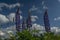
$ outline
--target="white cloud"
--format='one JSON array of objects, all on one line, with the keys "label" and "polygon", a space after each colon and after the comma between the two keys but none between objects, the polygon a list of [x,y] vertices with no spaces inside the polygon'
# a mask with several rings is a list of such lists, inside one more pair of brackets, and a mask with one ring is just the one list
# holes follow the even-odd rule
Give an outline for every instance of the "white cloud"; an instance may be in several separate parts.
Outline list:
[{"label": "white cloud", "polygon": [[11,26],[6,28],[2,28],[1,30],[6,33],[11,33],[16,32],[16,26],[14,25]]},{"label": "white cloud", "polygon": [[[35,23],[35,24],[32,25],[32,27],[33,31],[35,29],[36,30],[40,30],[41,32],[40,33],[46,32],[45,31],[45,27]],[[54,32],[56,34],[60,33],[60,27],[51,27],[51,32]]]},{"label": "white cloud", "polygon": [[40,10],[40,7],[35,7],[37,6],[33,5],[32,8],[29,9],[29,11],[37,13],[42,13],[42,10]]},{"label": "white cloud", "polygon": [[0,3],[0,9],[2,9],[2,7],[6,7],[10,9],[12,8],[19,7],[20,7],[20,3],[10,4],[4,3]]},{"label": "white cloud", "polygon": [[15,13],[11,13],[7,16],[9,20],[13,22],[13,18],[15,18]]},{"label": "white cloud", "polygon": [[14,25],[9,27],[8,27],[4,30],[9,31],[16,31],[16,26]]},{"label": "white cloud", "polygon": [[33,22],[35,22],[38,18],[38,16],[31,16],[32,23]]},{"label": "white cloud", "polygon": [[8,6],[9,8],[13,8],[17,6],[20,7],[20,3],[15,3],[17,4],[13,4]]},{"label": "white cloud", "polygon": [[42,1],[42,5],[44,5],[45,1]]},{"label": "white cloud", "polygon": [[0,30],[0,36],[4,36],[6,34]]},{"label": "white cloud", "polygon": [[44,5],[43,8],[44,9],[48,9],[48,7]]},{"label": "white cloud", "polygon": [[41,33],[44,33],[45,32],[45,28],[39,24],[35,23],[32,25],[32,30],[38,30],[39,32],[38,33],[34,32],[36,33],[33,32],[33,34],[38,35]]},{"label": "white cloud", "polygon": [[13,33],[13,31],[7,31],[7,33]]},{"label": "white cloud", "polygon": [[39,9],[34,6],[36,5],[33,5],[31,9],[29,10],[31,11],[35,11]]},{"label": "white cloud", "polygon": [[[0,23],[8,23],[9,21],[13,22],[13,17],[15,20],[15,13],[10,13],[8,16],[0,14]],[[20,19],[22,19],[22,16],[20,14]]]},{"label": "white cloud", "polygon": [[[13,22],[13,17],[15,20],[15,13],[11,13],[7,16],[10,21]],[[22,16],[20,14],[20,19],[22,19]]]},{"label": "white cloud", "polygon": [[42,1],[43,10],[44,9],[48,9],[46,1]]},{"label": "white cloud", "polygon": [[32,25],[32,29],[35,30],[33,29],[38,30],[42,31],[46,29],[44,27],[40,25],[35,23],[35,24]]},{"label": "white cloud", "polygon": [[58,27],[51,27],[51,31],[55,33],[60,33],[60,28]]},{"label": "white cloud", "polygon": [[[16,25],[12,25],[6,28],[5,28],[0,29],[4,32],[8,33],[12,33],[16,32]],[[19,26],[22,27],[22,24]]]},{"label": "white cloud", "polygon": [[4,15],[0,14],[0,23],[5,23],[9,22],[9,19]]},{"label": "white cloud", "polygon": [[0,31],[0,35],[5,38],[9,37],[11,32],[13,35],[16,31],[16,26],[14,25],[11,26],[6,28],[2,28]]},{"label": "white cloud", "polygon": [[58,18],[54,18],[55,21],[60,20],[60,17],[56,17]]}]

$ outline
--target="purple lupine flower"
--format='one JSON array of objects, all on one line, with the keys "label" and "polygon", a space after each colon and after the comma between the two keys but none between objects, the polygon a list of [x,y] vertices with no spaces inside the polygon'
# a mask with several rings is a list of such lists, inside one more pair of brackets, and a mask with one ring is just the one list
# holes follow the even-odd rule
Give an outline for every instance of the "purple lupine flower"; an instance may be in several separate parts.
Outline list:
[{"label": "purple lupine flower", "polygon": [[50,27],[48,15],[47,11],[46,9],[44,16],[44,20],[45,30],[46,32],[50,32]]},{"label": "purple lupine flower", "polygon": [[18,9],[15,16],[16,26],[16,30],[19,31],[20,31],[20,18],[19,7]]}]

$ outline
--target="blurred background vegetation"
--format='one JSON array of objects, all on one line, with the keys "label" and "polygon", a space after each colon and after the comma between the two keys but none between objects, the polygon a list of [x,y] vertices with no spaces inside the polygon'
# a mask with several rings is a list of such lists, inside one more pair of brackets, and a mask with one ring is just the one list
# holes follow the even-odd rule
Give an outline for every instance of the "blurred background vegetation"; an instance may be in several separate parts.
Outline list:
[{"label": "blurred background vegetation", "polygon": [[49,33],[38,34],[34,34],[39,32],[35,30],[33,31],[23,30],[25,31],[20,32],[16,32],[16,35],[11,33],[8,35],[10,35],[9,38],[4,38],[4,39],[1,37],[0,36],[0,40],[60,40],[60,34],[55,34],[51,32]]}]

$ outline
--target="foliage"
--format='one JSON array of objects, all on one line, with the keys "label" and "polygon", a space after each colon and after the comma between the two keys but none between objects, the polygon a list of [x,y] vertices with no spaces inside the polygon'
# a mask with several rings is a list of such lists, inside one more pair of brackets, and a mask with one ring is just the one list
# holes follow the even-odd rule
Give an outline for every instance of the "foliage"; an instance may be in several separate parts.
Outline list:
[{"label": "foliage", "polygon": [[[10,35],[9,33],[10,37],[6,39],[3,40],[60,40],[60,35],[56,35],[53,33],[52,32],[48,33],[40,34],[40,36],[33,34],[31,33],[35,32],[34,33],[39,31],[31,31],[25,30],[21,32],[17,32],[16,35],[10,33]],[[2,40],[1,37],[0,40]]]}]

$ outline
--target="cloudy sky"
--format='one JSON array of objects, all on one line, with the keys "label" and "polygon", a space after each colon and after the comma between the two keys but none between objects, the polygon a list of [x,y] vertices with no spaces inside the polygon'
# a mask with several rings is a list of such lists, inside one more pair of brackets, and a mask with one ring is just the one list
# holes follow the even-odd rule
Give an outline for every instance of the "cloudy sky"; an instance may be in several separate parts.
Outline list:
[{"label": "cloudy sky", "polygon": [[[31,28],[35,27],[35,28],[40,30],[44,30],[44,24],[43,17],[45,9],[48,9],[48,12],[50,24],[51,30],[57,33],[58,32],[60,32],[60,0],[0,0],[0,30],[1,28],[0,32],[2,36],[4,33],[3,31],[9,32],[11,32],[15,30],[15,23],[13,23],[13,19],[15,16],[16,11],[19,6],[20,8],[19,14],[20,12],[21,14],[20,16],[21,22],[22,23],[23,16],[25,18],[27,18],[28,14],[28,10],[32,11],[31,12],[31,18],[33,27]],[[9,31],[7,31],[7,30],[8,30]]]}]

